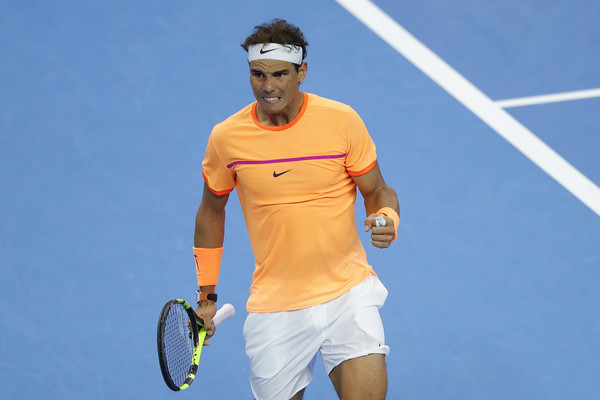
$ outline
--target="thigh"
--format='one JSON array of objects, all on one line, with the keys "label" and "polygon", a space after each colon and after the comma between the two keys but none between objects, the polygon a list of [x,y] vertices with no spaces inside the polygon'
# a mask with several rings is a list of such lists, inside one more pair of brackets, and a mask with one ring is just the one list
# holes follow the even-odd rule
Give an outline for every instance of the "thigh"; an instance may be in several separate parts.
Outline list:
[{"label": "thigh", "polygon": [[387,370],[385,356],[384,354],[371,354],[366,356],[348,360],[335,367],[330,374],[330,378],[338,395],[341,400],[367,399],[376,400],[381,400],[385,399],[387,391]]},{"label": "thigh", "polygon": [[244,327],[244,335],[246,342],[246,352],[250,362],[250,373],[252,391],[256,399],[267,399],[288,400],[300,392],[309,384],[313,376],[314,365],[320,344],[319,335],[315,335],[314,328],[304,322],[310,320],[310,310],[300,310],[280,313],[249,314]]},{"label": "thigh", "polygon": [[330,374],[335,367],[345,361],[373,354],[382,354],[386,356],[389,352],[389,348],[385,343],[385,337],[383,325],[378,309],[383,305],[387,292],[381,283],[376,278],[371,277],[358,287],[350,291],[345,298],[345,302],[339,305],[342,309],[335,321],[328,329],[321,348],[322,359],[327,373]]},{"label": "thigh", "polygon": [[305,389],[302,389],[302,390],[295,394],[290,400],[303,400],[303,396],[305,391]]}]

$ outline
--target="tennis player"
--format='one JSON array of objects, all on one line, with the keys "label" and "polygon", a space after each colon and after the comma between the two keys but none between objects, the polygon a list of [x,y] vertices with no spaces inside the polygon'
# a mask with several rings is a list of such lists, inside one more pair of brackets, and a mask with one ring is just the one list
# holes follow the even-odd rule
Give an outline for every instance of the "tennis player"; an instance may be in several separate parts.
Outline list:
[{"label": "tennis player", "polygon": [[[248,316],[243,327],[247,353],[250,362],[251,386],[255,400],[301,399],[313,376],[313,368],[318,352],[340,399],[384,399],[387,391],[387,374],[385,357],[389,352],[378,310],[384,303],[388,293],[368,262],[357,231],[354,211],[357,186],[363,196],[367,217],[364,221],[364,231],[370,231],[372,245],[387,248],[397,236],[399,206],[395,191],[385,183],[378,165],[375,146],[359,115],[350,106],[300,91],[300,85],[307,75],[306,51],[307,43],[301,30],[283,20],[277,19],[256,27],[242,45],[248,54],[251,87],[256,101],[215,126],[209,138],[203,163],[204,193],[196,218],[194,248],[199,289],[197,315],[209,322],[216,312],[216,292],[224,239],[225,209],[230,192],[237,188],[255,258],[255,267],[247,305]],[[214,334],[214,325],[206,324],[210,335]]]}]

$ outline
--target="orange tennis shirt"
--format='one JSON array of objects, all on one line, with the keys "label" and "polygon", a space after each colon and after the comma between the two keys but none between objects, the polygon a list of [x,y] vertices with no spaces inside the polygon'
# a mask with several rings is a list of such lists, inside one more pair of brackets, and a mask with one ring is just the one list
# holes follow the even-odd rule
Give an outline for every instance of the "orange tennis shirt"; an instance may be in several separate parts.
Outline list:
[{"label": "orange tennis shirt", "polygon": [[209,138],[203,164],[203,176],[210,190],[217,195],[226,194],[237,188],[255,258],[255,268],[246,309],[251,312],[271,312],[292,310],[313,306],[336,298],[364,280],[372,271],[358,235],[354,211],[356,188],[351,176],[364,174],[372,169],[376,160],[375,146],[363,122],[356,112],[349,106],[311,94],[303,93],[304,101],[298,116],[288,124],[276,127],[263,125],[257,120],[256,101],[215,126]]}]

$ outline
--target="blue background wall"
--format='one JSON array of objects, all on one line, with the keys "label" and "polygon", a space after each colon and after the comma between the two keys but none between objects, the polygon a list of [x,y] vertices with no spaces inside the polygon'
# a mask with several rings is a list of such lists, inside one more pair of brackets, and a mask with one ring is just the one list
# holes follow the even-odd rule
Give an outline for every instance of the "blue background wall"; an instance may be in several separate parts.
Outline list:
[{"label": "blue background wall", "polygon": [[[362,115],[378,147],[379,159],[386,181],[398,191],[402,212],[398,242],[383,252],[367,246],[370,261],[391,293],[382,311],[389,345],[389,399],[600,399],[600,218],[335,2],[307,1],[215,2],[146,0],[89,2],[0,0],[0,333],[0,397],[8,399],[130,399],[195,398],[232,399],[251,398],[241,329],[253,262],[237,196],[230,196],[224,259],[218,294],[237,308],[237,316],[223,325],[202,356],[202,373],[190,389],[175,395],[164,386],[155,354],[157,316],[163,304],[174,296],[194,300],[195,278],[191,252],[194,217],[202,192],[201,163],[211,127],[253,100],[241,43],[255,25],[277,16],[300,26],[309,40],[309,75],[302,89],[351,104]],[[414,1],[376,0],[376,4],[494,100],[600,87],[600,3],[592,1]],[[600,181],[600,99],[585,100],[515,108],[508,111],[598,185]],[[321,366],[305,399],[332,399],[336,396]],[[357,221],[365,214],[357,204]]]}]

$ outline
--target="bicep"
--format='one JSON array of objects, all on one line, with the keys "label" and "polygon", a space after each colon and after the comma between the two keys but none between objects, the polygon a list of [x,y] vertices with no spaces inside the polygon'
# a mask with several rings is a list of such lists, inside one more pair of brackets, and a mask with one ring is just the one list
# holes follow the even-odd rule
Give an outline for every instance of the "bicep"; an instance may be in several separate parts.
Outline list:
[{"label": "bicep", "polygon": [[357,186],[361,193],[364,198],[370,197],[373,194],[387,186],[384,180],[377,161],[369,172],[359,176],[352,176],[353,181]]},{"label": "bicep", "polygon": [[368,216],[383,207],[390,207],[399,212],[399,206],[396,192],[389,186],[385,182],[377,162],[369,172],[359,176],[352,176],[353,180],[359,189],[365,201],[365,206]]},{"label": "bicep", "polygon": [[224,236],[225,216],[225,207],[228,200],[229,194],[221,195],[217,195],[210,191],[205,183],[202,200],[196,216],[194,243],[195,247],[204,247],[208,248],[221,247],[223,243]]},{"label": "bicep", "polygon": [[230,194],[218,195],[212,192],[205,182],[204,185],[202,200],[200,207],[200,209],[209,212],[219,213],[224,212],[227,202]]}]

